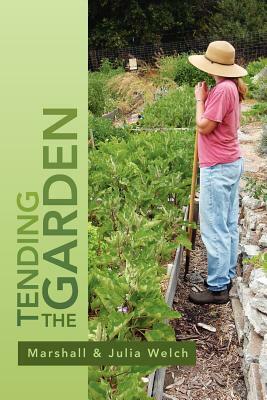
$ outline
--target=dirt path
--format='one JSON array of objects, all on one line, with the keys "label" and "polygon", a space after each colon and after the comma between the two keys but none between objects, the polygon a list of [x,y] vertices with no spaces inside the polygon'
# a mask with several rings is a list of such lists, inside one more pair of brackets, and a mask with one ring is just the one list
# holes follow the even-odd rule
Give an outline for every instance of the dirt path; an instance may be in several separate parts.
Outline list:
[{"label": "dirt path", "polygon": [[[263,122],[252,122],[250,123],[242,125],[239,134],[239,139],[242,155],[244,159],[245,172],[256,177],[267,179],[267,162],[266,157],[259,155],[258,148],[260,144],[261,138],[263,131]],[[249,111],[256,102],[252,100],[246,100],[242,105],[242,112]],[[242,181],[241,186],[242,188]]]},{"label": "dirt path", "polygon": [[[236,331],[230,303],[219,306],[213,305],[197,306],[189,302],[187,298],[190,290],[203,290],[204,286],[200,282],[202,278],[206,276],[207,267],[205,249],[198,234],[196,242],[196,248],[191,254],[190,269],[190,279],[193,283],[183,281],[183,267],[180,272],[180,277],[174,302],[174,309],[181,312],[183,316],[179,319],[172,322],[173,327],[175,328],[177,340],[192,340],[196,341],[197,349],[197,363],[195,367],[172,367],[167,370],[165,381],[165,387],[164,392],[176,399],[183,400],[193,400],[197,399],[208,400],[241,400],[246,399],[246,390],[241,369],[241,360]],[[204,323],[216,328],[216,332],[214,333],[197,326],[199,322]]]}]

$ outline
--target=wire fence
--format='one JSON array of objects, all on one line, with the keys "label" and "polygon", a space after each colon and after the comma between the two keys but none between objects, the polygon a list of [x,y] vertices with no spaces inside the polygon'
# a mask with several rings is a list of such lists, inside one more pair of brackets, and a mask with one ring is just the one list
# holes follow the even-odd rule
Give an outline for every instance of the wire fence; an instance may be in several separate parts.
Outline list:
[{"label": "wire fence", "polygon": [[[195,38],[191,39],[179,37],[180,40],[163,43],[147,44],[136,46],[131,46],[123,48],[109,49],[89,49],[89,59],[88,68],[92,71],[98,70],[101,65],[102,60],[106,59],[115,64],[121,64],[125,66],[128,62],[129,58],[136,58],[139,62],[142,61],[153,65],[156,61],[157,57],[161,55],[176,55],[181,53],[204,52],[211,41],[218,40],[222,40],[222,38],[217,36],[210,36],[208,37]],[[235,36],[231,35],[225,35],[223,39],[228,41],[236,48],[236,59],[241,65],[258,58],[267,56],[267,33],[247,33],[244,35]]]}]

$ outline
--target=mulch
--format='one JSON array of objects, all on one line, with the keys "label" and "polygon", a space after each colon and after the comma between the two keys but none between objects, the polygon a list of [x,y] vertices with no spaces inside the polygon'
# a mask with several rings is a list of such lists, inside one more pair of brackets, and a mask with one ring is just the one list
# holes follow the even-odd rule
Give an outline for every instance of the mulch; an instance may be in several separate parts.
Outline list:
[{"label": "mulch", "polygon": [[[170,321],[175,330],[177,340],[192,340],[196,342],[197,350],[197,361],[195,367],[175,366],[168,368],[166,373],[164,393],[168,394],[165,399],[182,400],[234,400],[241,400],[246,399],[246,389],[241,366],[242,360],[242,353],[239,345],[230,301],[224,305],[212,305],[198,306],[188,302],[188,295],[191,290],[199,291],[204,289],[203,283],[199,282],[194,284],[189,281],[184,282],[183,277],[184,272],[182,263],[176,294],[174,300],[173,308],[182,314],[182,318]],[[195,275],[205,277],[207,273],[207,265],[205,248],[198,234],[197,236],[195,250],[191,252],[190,267],[190,276]],[[197,323],[203,323],[216,328],[216,332],[211,332],[198,326]]]}]

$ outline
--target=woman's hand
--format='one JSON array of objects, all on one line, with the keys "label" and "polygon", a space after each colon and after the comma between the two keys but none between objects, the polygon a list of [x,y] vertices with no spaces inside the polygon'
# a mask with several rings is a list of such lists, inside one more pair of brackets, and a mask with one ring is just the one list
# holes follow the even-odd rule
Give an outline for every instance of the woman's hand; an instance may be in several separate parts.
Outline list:
[{"label": "woman's hand", "polygon": [[204,111],[205,107],[204,103],[207,98],[208,94],[208,89],[207,85],[205,81],[201,82],[199,82],[195,87],[195,97],[197,101],[196,112],[196,124],[198,129],[198,133],[202,134],[204,135],[209,134],[214,131],[218,124],[218,122],[210,120],[204,117],[203,116]]},{"label": "woman's hand", "polygon": [[195,96],[196,100],[205,102],[206,98],[207,100],[208,92],[208,87],[206,82],[204,81],[200,82],[195,86]]}]

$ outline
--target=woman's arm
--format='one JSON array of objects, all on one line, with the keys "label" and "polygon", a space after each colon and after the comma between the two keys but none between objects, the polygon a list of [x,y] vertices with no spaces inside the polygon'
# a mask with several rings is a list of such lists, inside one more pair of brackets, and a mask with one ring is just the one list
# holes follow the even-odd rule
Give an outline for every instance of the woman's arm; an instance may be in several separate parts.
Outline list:
[{"label": "woman's arm", "polygon": [[204,104],[205,101],[208,95],[208,89],[206,83],[207,82],[201,82],[195,87],[196,109],[196,123],[198,130],[199,133],[205,135],[210,133],[215,129],[218,124],[218,122],[210,120],[206,118],[202,118],[205,109]]}]

